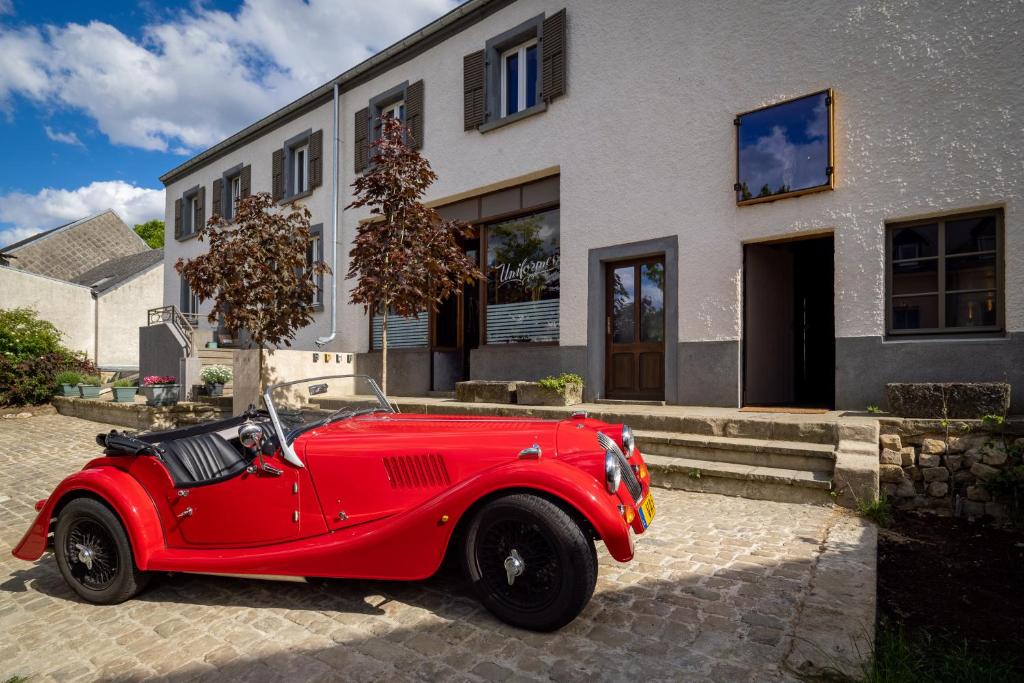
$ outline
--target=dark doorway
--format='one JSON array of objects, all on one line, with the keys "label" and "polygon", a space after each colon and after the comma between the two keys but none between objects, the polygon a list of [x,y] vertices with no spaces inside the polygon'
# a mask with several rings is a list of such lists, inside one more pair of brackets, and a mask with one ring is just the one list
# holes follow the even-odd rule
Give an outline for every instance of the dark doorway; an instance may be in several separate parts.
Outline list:
[{"label": "dark doorway", "polygon": [[[432,369],[431,388],[435,391],[450,391],[454,389],[455,383],[470,378],[470,352],[479,346],[480,334],[480,285],[476,282],[465,284],[461,292],[450,297],[440,304],[436,313],[432,314],[431,329],[431,355]],[[468,256],[475,262],[479,262],[479,239],[474,237],[465,241],[463,245]]]},{"label": "dark doorway", "polygon": [[653,257],[607,264],[606,297],[606,394],[608,398],[634,400],[664,400],[665,317],[664,295],[665,287],[665,266],[663,257]]},{"label": "dark doorway", "polygon": [[829,408],[834,406],[835,374],[834,291],[834,238],[830,236],[787,241],[746,245],[744,253],[744,406],[799,406]]}]

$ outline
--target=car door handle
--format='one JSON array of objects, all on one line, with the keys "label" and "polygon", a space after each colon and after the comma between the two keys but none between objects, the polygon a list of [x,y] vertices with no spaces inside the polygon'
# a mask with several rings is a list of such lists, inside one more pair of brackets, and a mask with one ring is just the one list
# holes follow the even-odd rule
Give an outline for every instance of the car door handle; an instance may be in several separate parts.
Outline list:
[{"label": "car door handle", "polygon": [[177,519],[184,519],[192,516],[194,512],[193,508],[190,505],[181,512],[177,514]]}]

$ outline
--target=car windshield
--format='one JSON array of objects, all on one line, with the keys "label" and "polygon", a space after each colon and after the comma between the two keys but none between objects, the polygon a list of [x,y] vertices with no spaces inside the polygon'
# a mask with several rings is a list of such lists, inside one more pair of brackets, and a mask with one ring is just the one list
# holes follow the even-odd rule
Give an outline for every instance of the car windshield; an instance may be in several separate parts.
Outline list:
[{"label": "car windshield", "polygon": [[275,424],[275,428],[279,426],[286,445],[290,446],[300,434],[312,428],[359,415],[381,412],[395,412],[377,385],[371,378],[359,375],[339,375],[313,378],[268,386],[263,398]]}]

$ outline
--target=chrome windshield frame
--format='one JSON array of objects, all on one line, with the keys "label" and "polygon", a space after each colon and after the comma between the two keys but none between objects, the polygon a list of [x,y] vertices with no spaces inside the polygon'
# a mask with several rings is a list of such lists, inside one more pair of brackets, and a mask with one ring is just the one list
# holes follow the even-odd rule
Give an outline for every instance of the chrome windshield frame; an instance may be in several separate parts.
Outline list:
[{"label": "chrome windshield frame", "polygon": [[284,460],[297,467],[306,467],[302,461],[293,450],[292,445],[288,443],[275,406],[271,398],[271,393],[276,389],[302,383],[334,379],[347,379],[351,378],[367,380],[371,389],[382,405],[391,413],[397,412],[373,378],[366,375],[356,374],[320,376],[274,384],[267,386],[263,394],[263,399],[278,438]]}]

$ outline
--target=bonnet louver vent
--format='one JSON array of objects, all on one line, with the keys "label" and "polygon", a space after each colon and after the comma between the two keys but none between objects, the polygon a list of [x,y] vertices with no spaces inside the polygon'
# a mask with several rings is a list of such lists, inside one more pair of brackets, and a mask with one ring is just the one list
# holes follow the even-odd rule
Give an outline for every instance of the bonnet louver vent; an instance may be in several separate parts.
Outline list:
[{"label": "bonnet louver vent", "polygon": [[417,488],[446,486],[451,482],[442,456],[434,454],[426,455],[387,457],[382,459],[392,488]]}]

